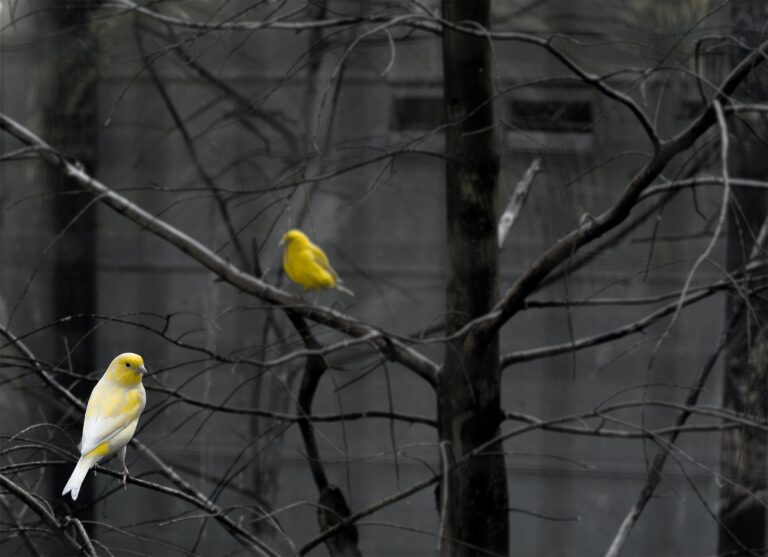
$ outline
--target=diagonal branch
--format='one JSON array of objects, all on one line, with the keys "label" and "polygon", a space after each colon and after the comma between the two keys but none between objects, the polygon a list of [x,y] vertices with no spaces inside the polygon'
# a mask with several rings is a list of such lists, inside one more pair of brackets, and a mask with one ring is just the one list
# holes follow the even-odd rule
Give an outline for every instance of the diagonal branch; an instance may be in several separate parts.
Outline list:
[{"label": "diagonal branch", "polygon": [[[595,335],[574,340],[569,342],[506,354],[502,356],[502,368],[513,364],[568,353],[574,352],[616,340],[632,334],[642,332],[661,319],[676,312],[680,303],[677,298],[675,301],[649,314],[638,320],[613,330]],[[725,289],[726,285],[718,287],[713,287],[682,298],[682,305],[686,306],[707,298],[717,292]]]},{"label": "diagonal branch", "polygon": [[76,555],[84,554],[90,557],[96,557],[95,553],[91,551],[92,547],[89,542],[82,546],[66,532],[64,526],[59,523],[54,515],[30,493],[12,481],[4,475],[0,474],[0,486],[6,489],[14,495],[37,514],[54,534]]},{"label": "diagonal branch", "polygon": [[[558,417],[543,421],[519,414],[506,413],[508,419],[521,419],[525,424],[508,432],[498,435],[451,463],[448,467],[413,485],[376,502],[352,515],[308,541],[298,551],[299,556],[305,555],[315,547],[344,527],[409,497],[439,482],[445,473],[450,473],[474,458],[482,457],[483,452],[504,441],[537,430],[546,430],[585,434],[594,434],[604,431],[602,424],[591,430],[584,428],[561,428],[562,424],[573,422],[583,423],[588,418],[607,418],[608,413],[632,408],[657,407],[673,409],[685,413],[727,420],[733,423],[768,431],[768,423],[757,421],[756,417],[733,412],[726,412],[719,408],[696,406],[659,400],[641,400],[616,403],[610,406],[598,407],[586,412]],[[635,434],[606,430],[614,437],[635,438],[674,434],[685,430],[682,426],[656,431],[643,430]]]},{"label": "diagonal branch", "polygon": [[643,192],[661,173],[672,159],[692,146],[716,121],[715,102],[720,102],[730,95],[747,76],[766,59],[767,40],[742,60],[725,79],[713,100],[687,128],[670,140],[663,142],[650,160],[627,185],[618,200],[606,211],[594,218],[588,220],[549,247],[507,291],[491,313],[493,318],[484,321],[477,331],[485,339],[491,338],[514,315],[524,307],[525,300],[551,272],[580,248],[613,229],[627,218]]},{"label": "diagonal branch", "polygon": [[184,28],[200,30],[241,31],[254,31],[260,29],[286,30],[297,32],[310,29],[339,27],[369,23],[387,22],[392,18],[388,16],[350,16],[316,20],[285,21],[294,14],[290,13],[272,19],[249,21],[226,21],[214,23],[199,22],[170,16],[151,10],[131,0],[115,0],[103,3],[105,7],[111,7],[120,8],[126,11],[133,11],[141,15],[166,24]]},{"label": "diagonal branch", "polygon": [[130,0],[116,0],[110,5],[133,11],[145,17],[173,26],[202,30],[256,31],[260,29],[289,30],[293,31],[372,24],[379,24],[378,30],[401,25],[439,35],[447,28],[460,33],[472,34],[488,40],[517,41],[535,45],[546,50],[582,80],[608,97],[623,105],[631,111],[656,149],[662,144],[661,140],[653,124],[638,103],[627,94],[611,86],[601,77],[587,71],[554,45],[554,40],[563,36],[555,35],[548,38],[543,38],[530,34],[506,31],[494,32],[484,28],[475,22],[466,22],[456,23],[431,14],[411,12],[389,15],[326,18],[309,21],[288,20],[292,14],[260,21],[223,21],[215,23],[201,22],[172,17],[141,6]]},{"label": "diagonal branch", "polygon": [[[13,524],[15,530],[18,531],[20,537],[32,557],[42,557],[39,551],[32,541],[32,540],[27,530],[20,520],[20,517],[16,516],[10,504],[4,495],[0,495],[0,505],[5,510]],[[5,472],[8,467],[2,467],[2,471]]]},{"label": "diagonal branch", "polygon": [[[171,467],[166,464],[150,449],[135,437],[131,442],[133,446],[159,469],[160,473],[175,485],[184,493],[194,499],[196,506],[211,514],[231,535],[253,555],[272,557],[277,557],[276,553],[254,535],[241,527],[229,518],[222,509],[178,475]],[[12,333],[0,324],[0,334],[4,337],[32,362],[35,370],[45,384],[52,388],[75,408],[84,413],[87,405],[62,385],[40,365],[31,350]]]},{"label": "diagonal branch", "polygon": [[168,42],[182,64],[182,69],[189,67],[213,89],[220,91],[229,102],[235,105],[234,115],[238,124],[261,139],[269,149],[269,144],[266,138],[255,124],[251,122],[251,119],[259,120],[277,132],[283,139],[288,150],[288,161],[295,162],[299,157],[299,150],[296,137],[287,124],[282,122],[280,116],[261,108],[251,100],[196,60],[196,58],[182,46],[183,42],[177,40],[173,31],[169,28],[170,37],[151,27],[140,29]]},{"label": "diagonal branch", "polygon": [[[81,188],[98,196],[102,202],[138,225],[168,242],[231,285],[276,306],[289,306],[297,315],[354,337],[363,337],[380,332],[377,328],[335,310],[320,306],[299,306],[300,300],[252,275],[220,257],[200,242],[163,220],[153,215],[94,178],[81,165],[66,158],[29,130],[4,114],[0,113],[0,128],[27,145],[41,148],[40,155],[44,160],[75,181]],[[438,368],[434,362],[397,339],[387,335],[383,335],[370,341],[388,358],[411,370],[431,385],[435,384]]]},{"label": "diagonal branch", "polygon": [[[607,552],[605,557],[618,557],[625,545],[633,528],[655,491],[662,478],[662,471],[667,458],[670,453],[668,449],[661,445],[647,476],[646,482],[636,501],[622,522]],[[698,400],[699,395],[720,354],[727,344],[734,331],[744,309],[744,303],[740,303],[733,315],[716,349],[710,356],[688,396],[685,402],[686,406],[695,406]],[[716,117],[720,128],[721,144],[722,175],[724,196],[723,211],[727,211],[727,202],[730,189],[728,166],[728,150],[729,144],[728,133],[723,110],[719,99],[713,102]],[[766,219],[751,253],[753,258],[758,254],[766,238]],[[675,423],[676,428],[684,425],[691,413],[684,411],[679,414]],[[669,436],[669,445],[674,444],[679,433],[675,432]],[[721,215],[720,225],[726,216]],[[682,295],[678,306],[683,303]],[[691,281],[689,276],[685,286]],[[718,236],[714,234],[713,241]],[[701,256],[697,262],[703,260]]]},{"label": "diagonal branch", "polygon": [[243,243],[236,230],[226,201],[211,175],[205,167],[197,150],[194,140],[189,132],[185,123],[168,91],[159,76],[153,60],[144,53],[144,46],[141,39],[141,34],[136,30],[136,39],[144,61],[151,79],[162,99],[181,136],[186,149],[201,180],[210,189],[222,219],[227,229],[230,239],[239,259],[241,265],[247,265],[247,260]]}]

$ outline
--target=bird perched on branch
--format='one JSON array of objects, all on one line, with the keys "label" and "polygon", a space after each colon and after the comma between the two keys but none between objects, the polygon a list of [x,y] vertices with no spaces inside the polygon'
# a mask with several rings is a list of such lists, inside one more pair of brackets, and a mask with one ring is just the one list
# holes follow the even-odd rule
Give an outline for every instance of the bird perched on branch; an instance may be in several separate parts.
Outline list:
[{"label": "bird perched on branch", "polygon": [[61,495],[71,492],[72,500],[77,499],[81,485],[90,469],[103,459],[117,452],[123,467],[123,487],[125,487],[128,471],[125,462],[126,446],[133,436],[146,401],[145,390],[141,381],[146,372],[143,359],[140,355],[133,353],[123,353],[114,358],[104,374],[92,391],[87,405],[80,448],[81,456]]},{"label": "bird perched on branch", "polygon": [[354,297],[354,292],[342,285],[343,282],[330,264],[327,256],[322,249],[313,243],[304,233],[297,229],[292,229],[285,233],[280,241],[280,245],[284,245],[283,262],[283,268],[290,279],[307,290],[327,289],[334,288]]}]

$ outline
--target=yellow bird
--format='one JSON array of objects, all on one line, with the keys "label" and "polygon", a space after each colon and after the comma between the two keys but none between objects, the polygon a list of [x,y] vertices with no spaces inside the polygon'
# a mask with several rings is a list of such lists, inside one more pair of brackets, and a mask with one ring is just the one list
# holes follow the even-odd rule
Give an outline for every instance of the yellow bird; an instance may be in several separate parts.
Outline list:
[{"label": "yellow bird", "polygon": [[146,395],[141,380],[146,371],[142,357],[133,353],[123,353],[114,358],[104,374],[92,391],[87,405],[80,448],[81,456],[61,495],[71,492],[72,500],[77,499],[81,485],[90,469],[103,459],[117,452],[123,467],[123,486],[125,487],[128,472],[125,462],[126,446],[133,436],[137,426],[139,417],[145,407]]},{"label": "yellow bird", "polygon": [[342,285],[343,282],[330,264],[327,256],[322,249],[313,243],[304,233],[297,229],[292,229],[285,233],[280,241],[280,245],[284,245],[283,262],[283,268],[290,279],[307,290],[313,290],[334,288],[354,297],[354,292]]}]

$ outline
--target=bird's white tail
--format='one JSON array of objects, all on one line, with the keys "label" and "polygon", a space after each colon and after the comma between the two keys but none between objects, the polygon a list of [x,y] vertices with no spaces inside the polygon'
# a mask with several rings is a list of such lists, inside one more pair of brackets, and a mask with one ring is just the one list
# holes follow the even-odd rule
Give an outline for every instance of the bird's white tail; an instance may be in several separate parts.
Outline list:
[{"label": "bird's white tail", "polygon": [[346,287],[342,285],[337,283],[335,287],[338,290],[350,296],[354,297],[355,295],[353,291]]},{"label": "bird's white tail", "polygon": [[81,485],[92,465],[92,460],[82,456],[79,460],[68,481],[62,493],[64,495],[70,492],[73,500],[77,499]]}]

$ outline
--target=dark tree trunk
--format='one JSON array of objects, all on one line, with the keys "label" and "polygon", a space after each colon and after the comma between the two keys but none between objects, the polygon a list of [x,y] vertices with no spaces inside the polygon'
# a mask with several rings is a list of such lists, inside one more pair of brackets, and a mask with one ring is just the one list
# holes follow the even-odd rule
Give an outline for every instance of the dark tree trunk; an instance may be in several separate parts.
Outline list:
[{"label": "dark tree trunk", "polygon": [[[719,554],[734,555],[764,554],[766,544],[766,503],[766,474],[768,438],[766,432],[755,428],[746,427],[724,431],[722,435],[721,472],[729,481],[722,484],[720,495],[720,507]],[[768,305],[755,295],[749,299],[750,311],[743,311],[734,340],[729,346],[723,393],[723,407],[765,420],[768,416],[768,322]],[[731,212],[728,242],[728,260],[730,269],[736,269],[744,263],[752,248],[752,234],[756,235],[766,215],[765,193],[748,190],[737,191],[735,198],[741,212]],[[735,129],[740,153],[731,160],[732,175],[744,178],[764,179],[768,172],[768,154],[765,147],[747,137],[748,131]],[[729,313],[733,313],[744,301],[735,296],[730,299]]]},{"label": "dark tree trunk", "polygon": [[[728,555],[763,555],[766,547],[766,474],[768,438],[765,432],[754,428],[724,430],[722,438],[721,473],[733,483],[722,483],[719,516],[720,521],[718,553]],[[749,299],[750,311],[744,311],[735,340],[729,347],[723,395],[723,407],[763,418],[768,417],[766,394],[768,390],[768,330],[766,323],[768,308],[757,296]],[[767,215],[766,194],[760,190],[737,189],[733,197],[739,210],[729,212],[728,261],[729,269],[738,269],[750,257],[753,241]],[[768,176],[768,148],[755,134],[765,138],[766,126],[763,116],[751,117],[746,113],[746,123],[735,117],[729,120],[731,135],[737,138],[730,153],[729,168],[733,176],[763,180]],[[755,13],[753,3],[737,2],[732,5],[732,18],[735,34],[750,45],[760,39],[766,16]],[[757,78],[750,78],[742,89],[741,99],[759,101],[765,99],[766,91]],[[744,302],[734,296],[729,306],[729,313]],[[733,58],[743,56],[743,50],[734,49]],[[762,503],[754,497],[749,492],[762,499]]]},{"label": "dark tree trunk", "polygon": [[[52,71],[44,113],[45,136],[68,156],[81,162],[91,174],[96,173],[97,157],[97,128],[98,42],[90,26],[91,10],[98,2],[72,2],[65,10],[56,2],[48,2],[56,6],[52,12],[52,25],[61,38],[54,46],[48,61]],[[68,229],[57,241],[53,271],[54,311],[57,319],[76,314],[93,314],[96,309],[96,271],[95,267],[96,209],[94,200],[89,196],[62,193],[78,189],[59,171],[50,171],[48,179],[51,190],[57,195],[53,217],[55,233]],[[94,321],[86,318],[76,318],[60,324],[57,328],[59,342],[52,352],[53,359],[67,365],[66,345],[72,351],[69,358],[75,371],[83,374],[92,372],[98,367],[95,358],[96,337],[92,330]],[[72,465],[58,469],[53,489],[57,497],[72,470]],[[81,381],[72,386],[72,391],[84,401],[89,397],[93,384]],[[90,498],[92,481],[85,481],[79,503]],[[94,516],[91,506],[77,513],[77,518],[90,519]],[[79,421],[72,433],[73,438],[79,439],[82,425]]]},{"label": "dark tree trunk", "polygon": [[[497,298],[498,252],[496,231],[499,160],[494,124],[491,53],[488,40],[446,30],[443,37],[444,96],[447,125],[446,132],[446,171],[448,262],[446,299],[447,333],[452,334],[472,319],[489,312]],[[455,461],[498,434],[501,421],[499,347],[496,339],[485,342],[472,335],[448,344],[445,352],[444,367],[438,381],[439,437],[451,460]],[[508,502],[505,466],[501,446],[495,448],[457,468],[444,479],[440,488],[442,555],[476,555],[480,549],[506,555],[509,549]],[[472,2],[443,0],[443,17],[452,22],[476,22],[485,27],[489,24],[490,0],[480,0]]]}]

